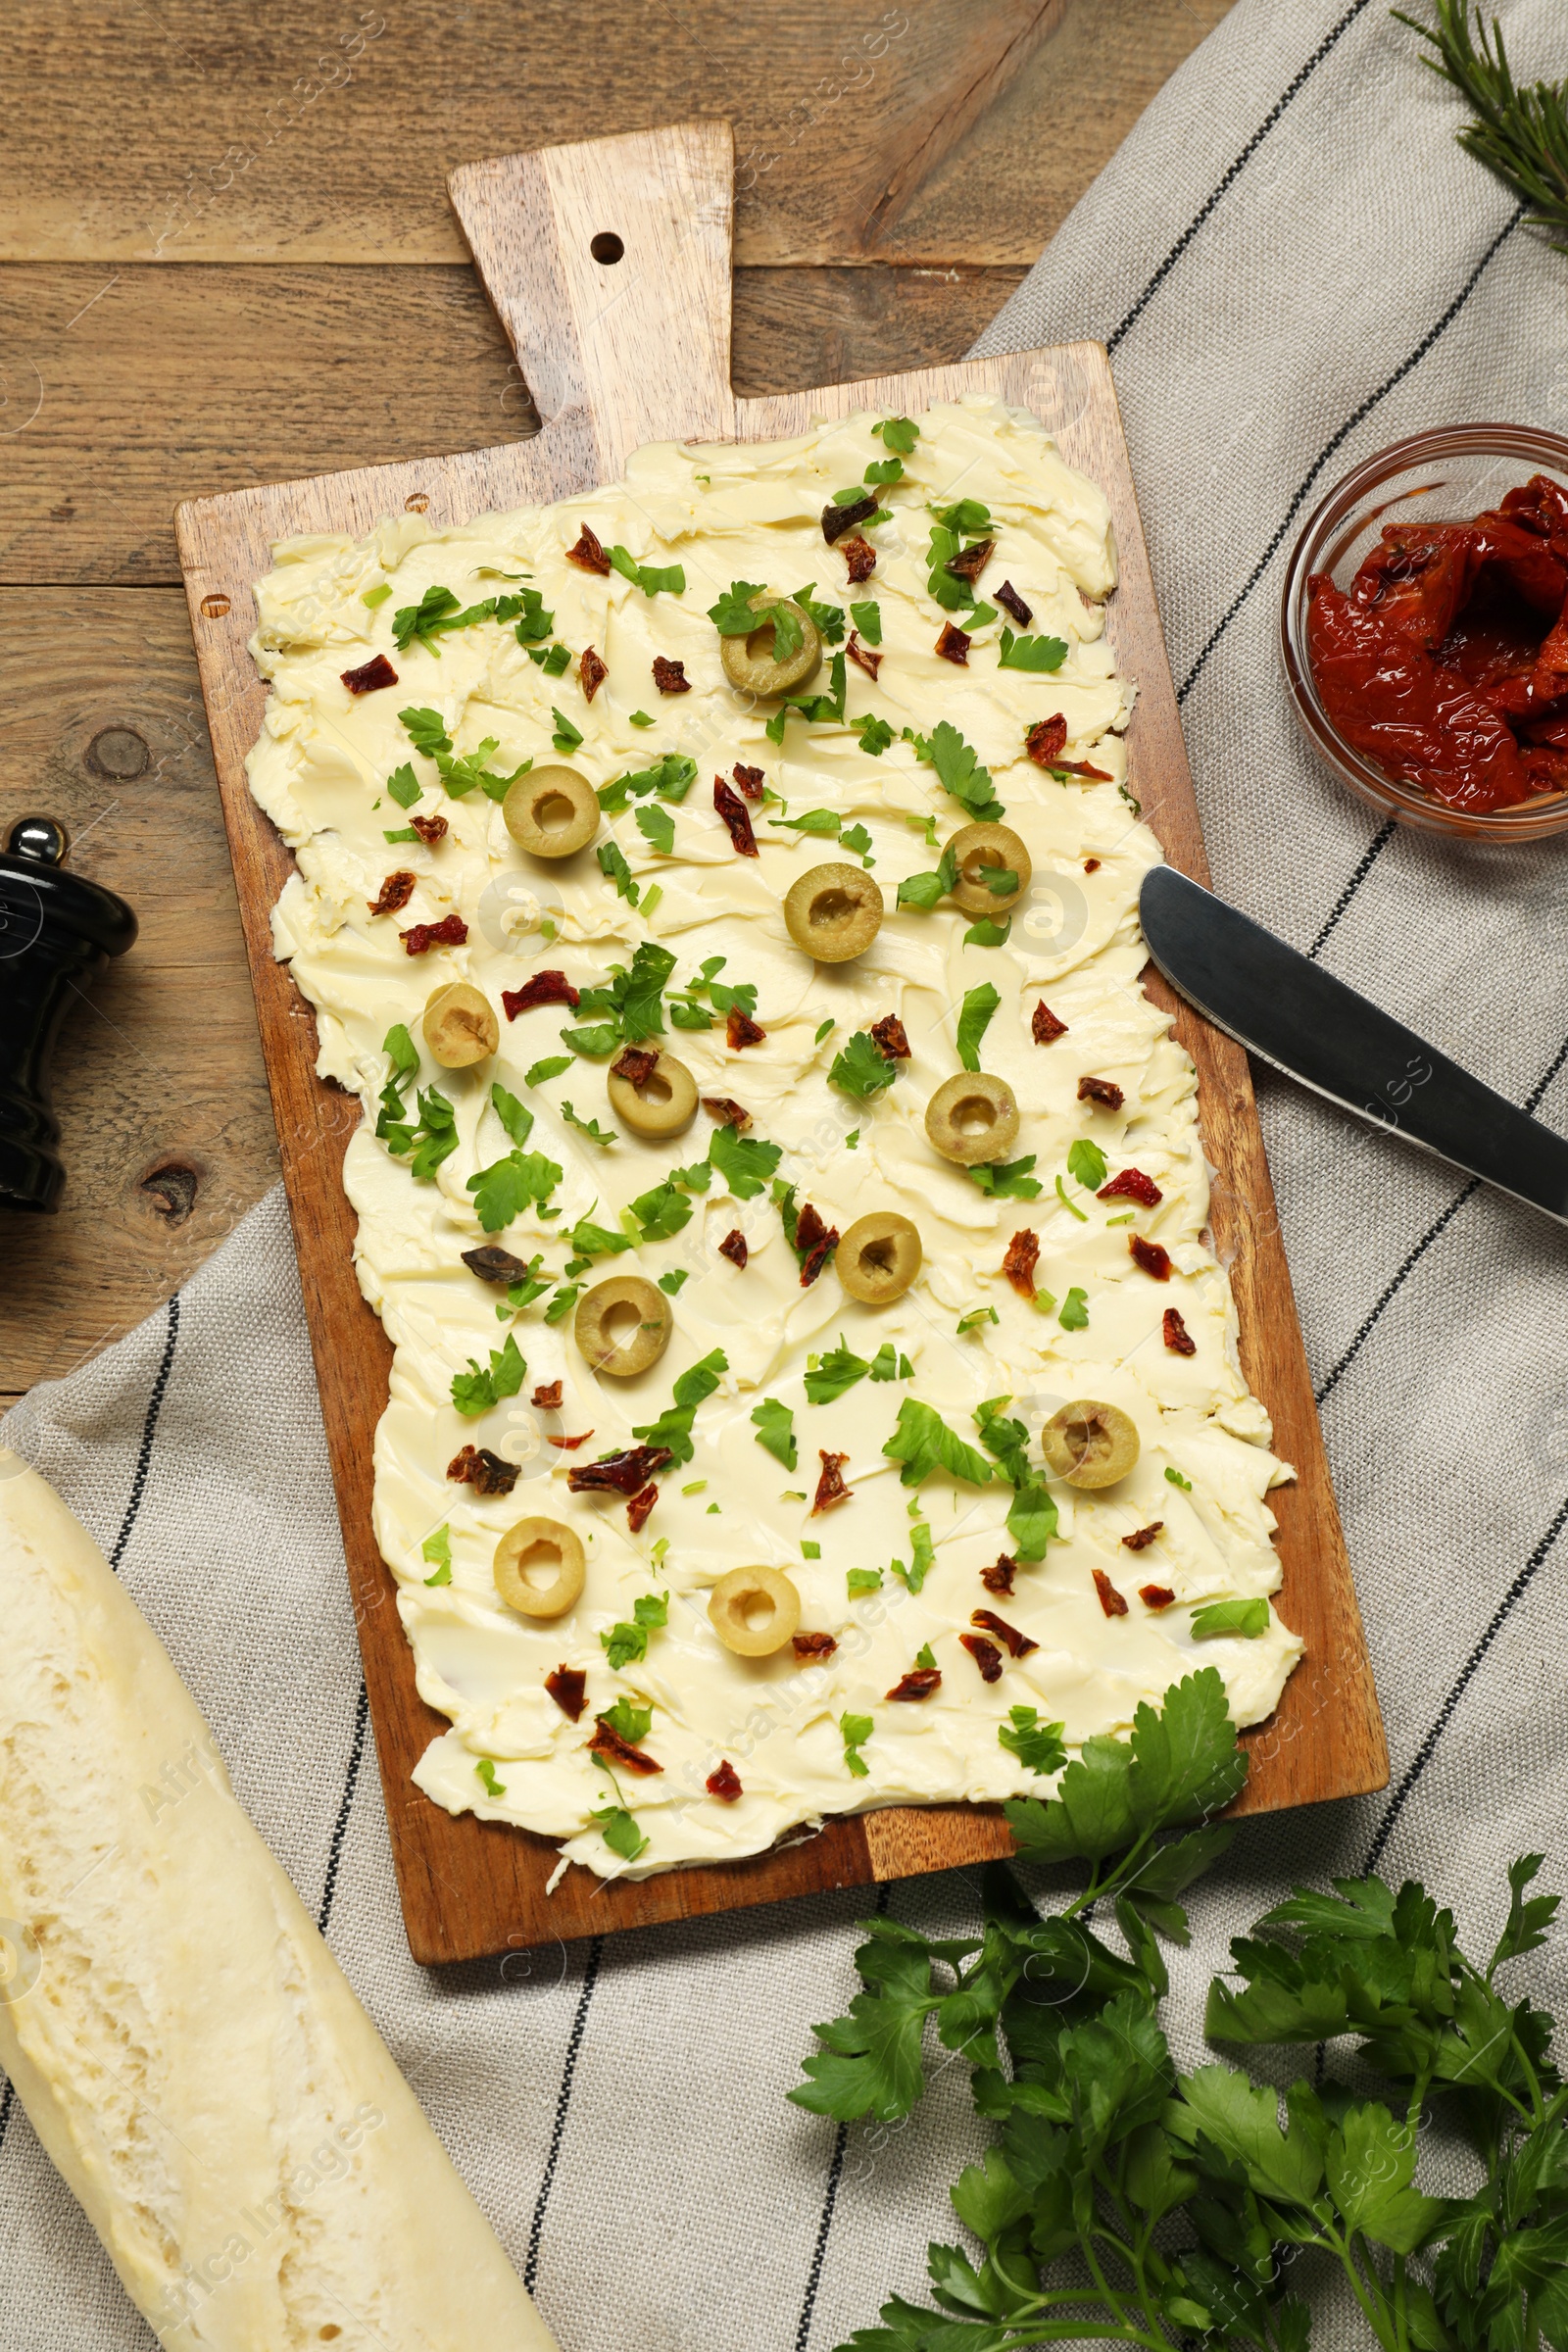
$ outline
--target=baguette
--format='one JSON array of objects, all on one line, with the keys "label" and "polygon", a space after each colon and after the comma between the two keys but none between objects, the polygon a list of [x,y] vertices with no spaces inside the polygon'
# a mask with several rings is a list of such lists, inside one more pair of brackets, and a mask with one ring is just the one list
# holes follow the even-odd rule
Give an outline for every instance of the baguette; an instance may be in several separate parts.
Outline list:
[{"label": "baguette", "polygon": [[9,1964],[0,1996],[0,2058],[45,2149],[87,2213],[132,2300],[161,2339],[180,2352],[295,2352],[329,2342],[348,2352],[553,2352],[553,2339],[284,1874],[235,1800],[209,1729],[159,1642],[91,1541],[44,1480],[0,1448],[0,1926]]}]

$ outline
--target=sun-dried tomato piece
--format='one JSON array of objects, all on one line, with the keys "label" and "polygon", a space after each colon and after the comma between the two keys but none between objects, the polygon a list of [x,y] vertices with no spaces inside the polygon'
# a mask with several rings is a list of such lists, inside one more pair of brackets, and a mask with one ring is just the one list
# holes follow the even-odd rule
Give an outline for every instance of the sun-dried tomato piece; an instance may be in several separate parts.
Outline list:
[{"label": "sun-dried tomato piece", "polygon": [[734,1768],[726,1758],[707,1778],[705,1786],[709,1793],[723,1802],[733,1803],[743,1794],[743,1786]]},{"label": "sun-dried tomato piece", "polygon": [[511,1494],[519,1474],[519,1466],[486,1448],[476,1448],[470,1444],[465,1446],[448,1465],[446,1476],[453,1482],[469,1484],[481,1495],[503,1495]]},{"label": "sun-dried tomato piece", "polygon": [[1163,1528],[1163,1521],[1155,1521],[1121,1539],[1123,1546],[1134,1551],[1145,1549],[1157,1539]]},{"label": "sun-dried tomato piece", "polygon": [[737,1226],[718,1244],[718,1251],[741,1270],[746,1268],[749,1256],[749,1248],[745,1234]]},{"label": "sun-dried tomato piece", "polygon": [[1031,1025],[1034,1042],[1040,1045],[1046,1045],[1068,1033],[1068,1026],[1054,1014],[1042,999],[1037,1003]]},{"label": "sun-dried tomato piece", "polygon": [[435,848],[449,831],[448,821],[443,815],[411,815],[411,827],[428,847]]},{"label": "sun-dried tomato piece", "polygon": [[340,673],[342,682],[351,694],[357,696],[398,684],[398,674],[386,655],[378,653],[364,664]]},{"label": "sun-dried tomato piece", "polygon": [[1128,1615],[1128,1603],[1104,1572],[1097,1568],[1092,1571],[1094,1581],[1103,1614],[1109,1619]]},{"label": "sun-dried tomato piece", "polygon": [[876,564],[876,550],[862,535],[858,533],[838,541],[839,553],[845,558],[848,568],[847,585],[859,584],[871,576]]},{"label": "sun-dried tomato piece", "polygon": [[832,1452],[818,1448],[822,1468],[818,1480],[810,1515],[814,1516],[853,1497],[853,1493],[844,1482],[840,1466],[851,1458],[847,1452]]},{"label": "sun-dried tomato piece", "polygon": [[1010,581],[1004,581],[1000,587],[991,591],[997,601],[1018,623],[1020,627],[1027,628],[1033,616],[1032,609],[1013,587]]},{"label": "sun-dried tomato piece", "polygon": [[524,1011],[542,1006],[564,1004],[575,1012],[579,1004],[579,992],[567,981],[564,971],[547,968],[531,976],[519,990],[502,992],[502,1002],[509,1021],[514,1019]]},{"label": "sun-dried tomato piece", "polygon": [[595,1431],[591,1429],[578,1435],[550,1434],[546,1441],[559,1449],[566,1451],[577,1451],[593,1435]]},{"label": "sun-dried tomato piece", "polygon": [[559,1411],[563,1403],[563,1381],[559,1380],[552,1383],[537,1385],[530,1399],[533,1408],[542,1411]]},{"label": "sun-dried tomato piece", "polygon": [[731,786],[721,777],[714,777],[713,806],[729,832],[736,854],[752,858],[760,856],[749,812],[744,803]]},{"label": "sun-dried tomato piece", "polygon": [[1172,1589],[1153,1584],[1147,1584],[1139,1588],[1139,1596],[1150,1609],[1157,1611],[1169,1607],[1174,1602],[1176,1595]]},{"label": "sun-dried tomato piece", "polygon": [[644,1445],[612,1454],[601,1461],[573,1467],[567,1473],[568,1491],[575,1493],[600,1491],[631,1495],[637,1493],[656,1471],[662,1469],[672,1459],[670,1449],[662,1446]]},{"label": "sun-dried tomato piece", "polygon": [[948,574],[972,586],[989,562],[995,548],[995,538],[987,538],[973,542],[946,562],[943,567]]},{"label": "sun-dried tomato piece", "polygon": [[481,1280],[498,1286],[528,1279],[528,1266],[512,1253],[494,1245],[487,1245],[462,1252],[463,1262]]},{"label": "sun-dried tomato piece", "polygon": [[856,500],[842,504],[830,504],[822,510],[821,526],[824,539],[830,546],[836,544],[858,525],[866,520],[877,511],[878,501],[874,494],[868,494]]},{"label": "sun-dried tomato piece", "polygon": [[685,675],[683,661],[657,655],[653,660],[652,670],[655,683],[662,694],[673,696],[691,692],[691,683]]},{"label": "sun-dried tomato piece", "polygon": [[871,1039],[886,1059],[910,1058],[910,1049],[905,1027],[899,1016],[889,1013],[872,1023],[869,1030]]},{"label": "sun-dried tomato piece", "polygon": [[1083,861],[1083,869],[1087,875],[1100,870],[1102,861],[1097,858],[1092,858]]},{"label": "sun-dried tomato piece", "polygon": [[982,1608],[971,1612],[970,1624],[998,1638],[1013,1658],[1023,1658],[1039,1648],[1038,1642],[1007,1623],[991,1610]]},{"label": "sun-dried tomato piece", "polygon": [[939,1668],[914,1668],[905,1673],[897,1684],[884,1694],[888,1702],[926,1700],[941,1686],[942,1674]]},{"label": "sun-dried tomato piece", "polygon": [[1115,1082],[1085,1074],[1078,1079],[1077,1098],[1080,1102],[1090,1102],[1113,1110],[1122,1109],[1125,1098],[1123,1091]]},{"label": "sun-dried tomato piece", "polygon": [[580,526],[579,536],[575,545],[565,551],[565,559],[581,569],[602,576],[608,576],[611,568],[610,559],[594,531],[585,523]]},{"label": "sun-dried tomato piece", "polygon": [[731,1007],[726,1017],[726,1039],[729,1049],[737,1052],[764,1041],[767,1032],[737,1005]]},{"label": "sun-dried tomato piece", "polygon": [[586,701],[591,704],[599,687],[608,675],[608,665],[593,647],[589,645],[581,654],[578,664],[579,680]]},{"label": "sun-dried tomato piece", "polygon": [[657,1484],[650,1483],[628,1498],[626,1509],[628,1525],[633,1535],[641,1532],[659,1499],[660,1490]]},{"label": "sun-dried tomato piece", "polygon": [[825,1660],[835,1654],[838,1645],[837,1639],[828,1632],[799,1632],[792,1637],[792,1645],[796,1656],[804,1660]]},{"label": "sun-dried tomato piece", "polygon": [[1035,1270],[1040,1252],[1038,1234],[1032,1228],[1015,1231],[1008,1243],[1001,1270],[1017,1293],[1032,1301],[1036,1296]]},{"label": "sun-dried tomato piece", "polygon": [[862,646],[857,631],[852,629],[845,650],[847,658],[874,682],[877,678],[883,657],[882,652]]},{"label": "sun-dried tomato piece", "polygon": [[937,655],[957,665],[967,665],[967,657],[971,642],[970,636],[951,622],[947,622],[944,626],[934,649]]},{"label": "sun-dried tomato piece", "polygon": [[643,1776],[662,1773],[664,1767],[624,1738],[601,1715],[596,1718],[596,1729],[588,1743],[588,1752],[601,1754],[613,1764]]},{"label": "sun-dried tomato piece", "polygon": [[1057,765],[1067,738],[1067,724],[1064,714],[1057,713],[1034,723],[1027,732],[1025,740],[1026,752],[1031,760],[1044,768],[1053,768]]},{"label": "sun-dried tomato piece", "polygon": [[813,1204],[807,1202],[799,1212],[794,1245],[801,1257],[801,1287],[810,1287],[819,1276],[839,1239],[838,1230],[827,1225]]},{"label": "sun-dried tomato piece", "polygon": [[1169,1253],[1163,1246],[1135,1233],[1128,1236],[1129,1250],[1138,1266],[1152,1279],[1159,1282],[1167,1282],[1172,1278],[1173,1266]]},{"label": "sun-dried tomato piece", "polygon": [[544,1689],[573,1723],[579,1720],[586,1704],[586,1671],[563,1663],[546,1678]]},{"label": "sun-dried tomato piece", "polygon": [[1197,1344],[1188,1331],[1183,1317],[1178,1309],[1171,1307],[1164,1310],[1162,1318],[1162,1333],[1164,1348],[1173,1352],[1188,1358],[1197,1354]]},{"label": "sun-dried tomato piece", "polygon": [[1110,773],[1085,761],[1072,761],[1058,760],[1052,763],[1058,773],[1074,775],[1090,780],[1112,781]]},{"label": "sun-dried tomato piece", "polygon": [[765,788],[765,778],[763,769],[737,762],[732,770],[736,787],[749,800],[756,802],[762,799]]},{"label": "sun-dried tomato piece", "polygon": [[462,916],[454,912],[432,924],[417,924],[400,934],[405,951],[411,957],[422,955],[439,946],[457,947],[466,943],[468,936],[467,925]]},{"label": "sun-dried tomato piece", "polygon": [[752,1114],[731,1098],[701,1097],[702,1107],[717,1124],[730,1126],[742,1132],[752,1125]]},{"label": "sun-dried tomato piece", "polygon": [[979,1634],[959,1635],[960,1644],[970,1653],[985,1683],[992,1684],[1001,1679],[1004,1670],[1002,1655],[996,1644]]},{"label": "sun-dried tomato piece", "polygon": [[377,899],[368,904],[372,917],[400,911],[409,902],[419,878],[411,870],[399,869],[385,877],[380,887]]},{"label": "sun-dried tomato piece", "polygon": [[622,1077],[635,1088],[645,1086],[657,1068],[660,1057],[658,1051],[631,1045],[625,1047],[611,1066],[612,1074]]},{"label": "sun-dried tomato piece", "polygon": [[1010,1596],[1013,1592],[1017,1562],[1013,1556],[1003,1553],[992,1566],[981,1570],[981,1580],[986,1589],[995,1593]]},{"label": "sun-dried tomato piece", "polygon": [[1100,1189],[1097,1197],[1102,1200],[1128,1199],[1148,1207],[1157,1206],[1163,1197],[1161,1191],[1150,1177],[1135,1167],[1127,1167]]}]

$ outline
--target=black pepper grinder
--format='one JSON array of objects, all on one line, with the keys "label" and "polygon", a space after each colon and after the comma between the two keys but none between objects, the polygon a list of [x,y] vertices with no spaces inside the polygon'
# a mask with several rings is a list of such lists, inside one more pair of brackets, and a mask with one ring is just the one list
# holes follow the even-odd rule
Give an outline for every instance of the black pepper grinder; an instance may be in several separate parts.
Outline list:
[{"label": "black pepper grinder", "polygon": [[50,1066],[58,1031],[74,996],[102,971],[108,958],[125,954],[137,936],[136,916],[125,901],[94,882],[63,870],[69,844],[65,828],[51,816],[33,815],[14,823],[0,864],[0,1204],[49,1211],[57,1209],[66,1172],[58,1152],[59,1128],[50,1098]]}]

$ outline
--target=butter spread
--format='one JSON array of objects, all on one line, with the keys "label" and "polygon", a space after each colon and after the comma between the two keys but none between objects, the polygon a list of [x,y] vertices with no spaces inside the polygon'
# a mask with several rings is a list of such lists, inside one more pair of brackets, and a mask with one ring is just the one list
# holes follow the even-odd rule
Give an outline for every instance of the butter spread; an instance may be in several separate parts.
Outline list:
[{"label": "butter spread", "polygon": [[[1076,1743],[1115,1731],[1196,1666],[1216,1666],[1242,1725],[1269,1714],[1302,1646],[1271,1610],[1262,1633],[1194,1636],[1196,1611],[1277,1589],[1268,1490],[1290,1474],[1239,1368],[1230,1287],[1205,1236],[1208,1197],[1192,1064],[1140,986],[1139,881],[1161,853],[1127,793],[1123,733],[1134,700],[1103,635],[1116,564],[1107,504],[1028,416],[979,397],[930,409],[865,534],[877,564],[857,585],[821,511],[888,456],[866,414],[775,444],[642,448],[618,485],[446,530],[407,514],[368,534],[284,541],[258,594],[254,656],[272,688],[249,781],[298,862],[273,913],[274,948],[317,1011],[320,1074],[358,1094],[367,1111],[345,1157],[361,1285],[396,1348],[375,1447],[374,1523],[426,1701],[450,1721],[414,1776],[434,1802],[565,1840],[562,1853],[607,1877],[749,1854],[839,1811],[1050,1791],[998,1737],[1021,1706]],[[674,956],[658,1045],[687,1063],[703,1096],[734,1100],[779,1155],[774,1177],[840,1232],[873,1208],[900,1211],[920,1230],[923,1270],[893,1305],[858,1304],[828,1264],[808,1288],[771,1180],[740,1199],[716,1164],[692,1176],[655,1240],[630,1205],[710,1152],[710,1115],[669,1141],[628,1134],[609,1107],[606,1057],[561,1042],[602,1021],[560,1004],[504,1015],[501,997],[555,969],[579,990],[608,987],[648,940]],[[1004,1396],[1040,1478],[1039,1428],[1075,1397],[1120,1406],[1142,1441],[1135,1470],[1095,1494],[1051,1479],[1057,1532],[1000,1594],[979,1574],[1006,1553],[1013,1487],[934,1472],[910,1487],[884,1448],[908,1398],[978,1447],[977,1409]],[[971,817],[919,749],[945,721],[974,753],[1033,864],[1007,935],[953,906],[895,906],[899,880],[937,868],[942,844]],[[874,680],[830,643],[802,713],[730,688],[710,610],[736,581],[833,607],[882,660]],[[968,993],[998,992],[977,1058],[1014,1091],[1037,1194],[989,1192],[927,1142],[925,1102],[960,1065],[956,1027]],[[572,1343],[571,1286],[630,1272],[663,1283],[675,1333],[661,1360],[629,1382],[596,1377]],[[638,1533],[619,1494],[570,1494],[567,1476],[659,1420],[680,1373],[718,1350],[725,1366]],[[565,760],[610,803],[594,845],[562,861],[526,858],[469,763],[489,778]],[[875,876],[887,912],[871,948],[850,963],[813,964],[785,929],[785,893],[811,865],[849,858]],[[741,1563],[781,1569],[801,1593],[800,1627],[836,1638],[830,1657],[736,1656],[714,1635],[707,1597]],[[588,1557],[580,1601],[552,1622],[514,1614],[493,1580],[496,1543],[524,1514],[567,1521]],[[526,1146],[562,1170],[547,1198],[486,1234],[467,1180],[514,1150],[495,1087],[533,1114]],[[454,979],[476,985],[499,1016],[500,1050],[468,1070],[436,1067],[418,1026],[431,992]],[[946,611],[930,592],[932,514],[977,501],[996,544],[969,602]],[[891,1013],[910,1046],[891,1084],[862,1098],[829,1082],[836,1056]],[[501,596],[528,606],[395,643],[394,619],[442,587],[465,609]],[[519,1386],[475,1415],[455,1408],[452,1384],[513,1342],[527,1365]],[[712,791],[741,764],[761,771],[766,800],[747,802],[760,855],[737,856]],[[658,1773],[630,1773],[589,1751],[596,1718],[624,1700]],[[961,1642],[984,1607],[1035,1645],[988,1682]],[[1068,1154],[1081,1138],[1159,1190],[1153,1207],[1079,1180]],[[461,1255],[489,1241],[537,1265],[534,1298],[475,1279]],[[519,1465],[511,1494],[486,1495],[447,1475],[465,1445]],[[432,1091],[454,1146],[421,1180],[405,1142]],[[840,1346],[872,1368],[823,1404],[807,1398],[811,1364]],[[1002,664],[1004,634],[1066,644],[1054,670]],[[1039,1237],[1033,1303],[1002,1272],[1013,1234]],[[457,915],[466,942],[410,955],[399,934]],[[794,1469],[753,1418],[766,1398],[793,1414]],[[574,1722],[545,1688],[558,1666],[586,1674],[585,1711]],[[1026,756],[1026,731],[1060,714],[1058,773]],[[822,1454],[838,1455],[850,1498],[813,1513]],[[611,1665],[639,1599],[655,1599],[641,1656]],[[760,1040],[731,1047],[723,991],[739,988]],[[585,526],[616,560],[604,574],[567,560]],[[435,712],[449,774],[399,715]],[[918,1660],[941,1672],[928,1697],[888,1700]],[[353,693],[343,677],[380,655],[397,683]],[[400,1081],[384,1042],[401,1023],[421,1058]],[[370,912],[393,871],[416,878],[400,909]],[[972,639],[963,666],[933,651],[949,622]],[[1169,1253],[1168,1282],[1139,1266],[1133,1235]],[[388,1080],[406,1147],[376,1139]],[[632,1244],[617,1252],[572,1250],[584,1227]],[[689,692],[662,692],[654,661],[681,662]],[[1121,1092],[1121,1108],[1079,1098],[1085,1075]],[[593,647],[606,672],[589,700],[580,658]],[[1194,1351],[1166,1345],[1166,1309],[1176,1309]],[[1066,1033],[1035,1042],[1041,1001]],[[430,846],[413,816],[447,820]]]}]

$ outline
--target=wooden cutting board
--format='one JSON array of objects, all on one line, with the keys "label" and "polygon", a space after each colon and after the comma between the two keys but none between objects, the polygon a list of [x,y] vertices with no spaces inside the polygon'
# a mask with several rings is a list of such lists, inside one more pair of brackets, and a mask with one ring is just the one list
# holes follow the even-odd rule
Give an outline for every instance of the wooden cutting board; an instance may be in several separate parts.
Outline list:
[{"label": "wooden cutting board", "polygon": [[[736,399],[729,386],[732,143],[727,125],[705,122],[474,164],[451,175],[452,200],[544,425],[525,442],[226,494],[179,506],[176,529],[270,1076],[409,1940],[418,1962],[441,1962],[975,1862],[1012,1849],[999,1813],[974,1807],[891,1808],[845,1820],[757,1859],[607,1885],[575,1866],[546,1899],[556,1847],[523,1832],[446,1815],[411,1785],[413,1764],[446,1723],[423,1704],[370,1520],[372,1434],[386,1398],[391,1347],[358,1288],[341,1164],[359,1102],[316,1078],[314,1015],[271,951],[269,914],[292,867],[289,853],[249,795],[243,761],[261,727],[266,693],[246,650],[256,620],[251,585],[270,568],[270,543],[297,532],[363,532],[406,509],[454,525],[483,512],[550,501],[617,477],[638,444],[669,438],[773,438],[862,407],[907,413],[977,388],[1033,411],[1111,501],[1122,575],[1107,620],[1118,665],[1140,688],[1129,740],[1132,787],[1173,865],[1207,881],[1200,824],[1105,350],[1086,342],[755,401]],[[1304,1636],[1307,1652],[1273,1720],[1249,1736],[1253,1770],[1240,1809],[1264,1811],[1384,1787],[1388,1755],[1284,1256],[1245,1053],[1177,1003],[1175,1029],[1197,1063],[1206,1154],[1217,1169],[1212,1233],[1236,1290],[1244,1368],[1274,1416],[1277,1447],[1299,1475],[1277,1494],[1282,1616]],[[1173,1002],[1151,972],[1154,1000]]]}]

